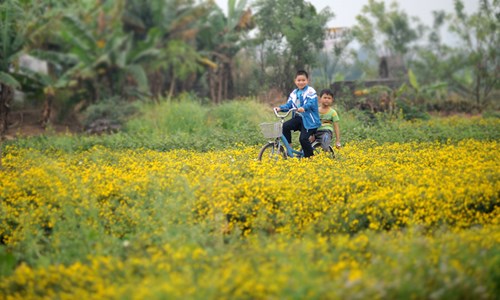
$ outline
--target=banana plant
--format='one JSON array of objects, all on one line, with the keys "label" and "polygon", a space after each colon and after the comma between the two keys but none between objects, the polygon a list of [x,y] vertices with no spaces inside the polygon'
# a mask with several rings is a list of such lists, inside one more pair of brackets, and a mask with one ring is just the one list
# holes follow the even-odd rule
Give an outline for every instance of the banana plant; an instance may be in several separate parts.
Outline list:
[{"label": "banana plant", "polygon": [[43,61],[52,66],[53,70],[62,70],[58,72],[52,72],[48,74],[31,70],[27,68],[20,68],[22,76],[20,77],[22,82],[33,90],[43,92],[44,100],[42,115],[40,121],[41,126],[45,128],[49,121],[51,116],[53,102],[58,90],[64,89],[73,86],[77,83],[63,72],[67,72],[66,66],[77,63],[73,56],[71,56],[64,53],[58,53],[53,51],[37,49],[35,49],[29,52],[30,55]]},{"label": "banana plant", "polygon": [[208,15],[205,21],[205,25],[200,32],[198,39],[199,47],[209,54],[210,60],[216,63],[217,68],[209,68],[208,75],[211,99],[216,103],[233,96],[233,77],[234,59],[240,50],[253,41],[247,38],[247,33],[256,26],[255,25],[251,11],[247,6],[247,0],[228,0],[228,13],[226,17],[220,8],[216,8],[212,14]]},{"label": "banana plant", "polygon": [[176,91],[187,89],[194,83],[196,77],[207,66],[215,66],[204,53],[196,48],[195,42],[200,30],[200,20],[211,12],[211,7],[207,2],[195,5],[189,0],[167,0],[163,1],[149,0],[127,0],[123,16],[124,27],[126,32],[132,33],[135,43],[139,42],[156,35],[156,47],[161,53],[159,59],[155,60],[154,68],[148,69],[151,71],[150,76],[153,80],[151,87],[154,97],[158,98],[166,91],[168,100],[172,97]]},{"label": "banana plant", "polygon": [[414,102],[417,104],[423,104],[426,102],[432,102],[432,100],[438,100],[442,94],[446,92],[448,86],[447,83],[442,82],[438,82],[430,84],[421,85],[418,80],[412,69],[408,69],[408,79],[411,89],[413,93]]},{"label": "banana plant", "polygon": [[5,132],[7,128],[7,117],[10,105],[13,99],[14,89],[20,89],[24,91],[32,91],[40,88],[40,82],[33,80],[29,70],[21,69],[19,61],[20,57],[34,49],[44,49],[47,44],[51,42],[52,33],[57,26],[50,27],[55,24],[54,20],[64,11],[70,11],[77,7],[81,7],[82,3],[78,0],[69,0],[62,3],[54,0],[41,1],[31,0],[7,0],[0,2],[0,120],[0,134]]},{"label": "banana plant", "polygon": [[20,84],[13,74],[15,71],[15,66],[24,46],[26,33],[26,28],[22,26],[23,11],[16,1],[8,0],[0,3],[0,136],[4,134],[8,126],[8,117],[10,106],[14,96],[14,89],[20,87]]},{"label": "banana plant", "polygon": [[144,67],[144,63],[158,57],[159,52],[145,42],[134,49],[131,37],[116,27],[109,29],[109,32],[100,34],[95,32],[90,24],[86,24],[81,20],[73,16],[65,16],[62,21],[66,28],[61,33],[63,39],[69,48],[68,52],[77,62],[65,73],[66,77],[76,80],[82,84],[87,84],[93,92],[93,99],[97,101],[105,97],[120,96],[126,97],[135,95],[148,93],[148,81]]}]

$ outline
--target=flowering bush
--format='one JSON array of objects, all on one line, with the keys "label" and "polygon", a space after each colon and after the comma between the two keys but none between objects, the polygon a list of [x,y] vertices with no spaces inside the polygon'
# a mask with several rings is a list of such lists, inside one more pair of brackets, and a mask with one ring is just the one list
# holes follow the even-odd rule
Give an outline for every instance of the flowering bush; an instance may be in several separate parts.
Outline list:
[{"label": "flowering bush", "polygon": [[0,234],[2,242],[0,257],[15,259],[17,266],[0,272],[0,296],[7,298],[160,298],[332,298],[446,298],[462,296],[466,298],[494,298],[498,292],[499,232],[500,154],[497,141],[464,140],[459,142],[389,143],[353,142],[346,145],[335,160],[320,156],[307,160],[291,159],[264,164],[256,160],[258,148],[242,146],[236,149],[202,153],[185,150],[162,152],[144,149],[118,150],[97,146],[85,151],[71,153],[54,150],[37,150],[12,146],[5,149],[4,169],[0,174]]}]

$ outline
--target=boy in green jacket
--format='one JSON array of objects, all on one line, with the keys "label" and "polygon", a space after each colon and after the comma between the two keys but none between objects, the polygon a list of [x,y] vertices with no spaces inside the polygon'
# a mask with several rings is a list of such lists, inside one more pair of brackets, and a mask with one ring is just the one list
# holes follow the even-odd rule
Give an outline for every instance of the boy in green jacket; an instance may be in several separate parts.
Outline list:
[{"label": "boy in green jacket", "polygon": [[[317,130],[315,135],[315,139],[320,139],[323,149],[327,150],[330,144],[332,139],[333,133],[335,133],[335,146],[337,149],[341,149],[340,136],[340,131],[338,123],[339,119],[337,112],[331,107],[334,101],[333,92],[329,89],[323,89],[320,93],[319,105],[319,110],[321,125]],[[314,141],[314,138],[311,139]]]}]

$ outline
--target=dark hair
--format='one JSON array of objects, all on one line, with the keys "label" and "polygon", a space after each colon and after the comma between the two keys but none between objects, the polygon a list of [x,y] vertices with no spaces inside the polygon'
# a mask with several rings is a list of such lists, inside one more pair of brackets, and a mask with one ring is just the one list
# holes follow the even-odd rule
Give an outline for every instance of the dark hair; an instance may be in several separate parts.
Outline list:
[{"label": "dark hair", "polygon": [[329,95],[333,97],[334,97],[333,91],[330,89],[323,89],[322,91],[321,89],[320,96],[321,98],[324,94]]},{"label": "dark hair", "polygon": [[308,73],[304,70],[298,70],[296,73],[295,77],[303,75],[304,76],[308,79]]}]

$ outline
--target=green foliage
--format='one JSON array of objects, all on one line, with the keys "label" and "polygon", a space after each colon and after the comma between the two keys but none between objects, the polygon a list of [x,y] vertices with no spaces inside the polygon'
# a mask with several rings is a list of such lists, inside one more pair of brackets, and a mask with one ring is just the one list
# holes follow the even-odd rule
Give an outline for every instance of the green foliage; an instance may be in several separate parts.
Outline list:
[{"label": "green foliage", "polygon": [[6,73],[11,71],[12,64],[15,63],[23,47],[27,37],[27,27],[25,23],[26,14],[17,1],[9,0],[0,2],[0,71],[5,72],[0,79],[0,83],[12,85],[19,85],[9,76],[8,78]]},{"label": "green foliage", "polygon": [[2,84],[16,88],[18,88],[21,86],[18,80],[17,81],[14,77],[7,73],[2,71],[0,71],[0,83],[2,83]]},{"label": "green foliage", "polygon": [[[446,118],[429,116],[411,121],[407,121],[401,118],[383,121],[381,120],[365,129],[369,133],[366,137],[374,140],[379,143],[392,142],[398,142],[402,143],[412,141],[437,141],[441,142],[466,140],[466,139],[489,140],[496,140],[500,139],[500,123],[498,119],[492,118],[469,117],[464,115],[459,115]],[[358,140],[360,137],[352,137],[348,128],[341,128],[348,140],[352,138]],[[379,115],[376,119],[382,119]]]},{"label": "green foliage", "polygon": [[251,100],[245,100],[226,102],[219,105],[202,105],[199,100],[188,98],[178,101],[161,101],[157,103],[144,103],[138,107],[140,114],[130,119],[124,126],[124,132],[101,138],[91,137],[85,137],[76,142],[76,148],[87,149],[96,143],[104,144],[110,147],[125,148],[138,148],[142,147],[163,150],[168,150],[181,148],[186,149],[195,149],[203,151],[228,147],[234,147],[240,144],[258,144],[264,142],[258,124],[272,117],[270,109]]},{"label": "green foliage", "polygon": [[[203,105],[197,100],[187,98],[182,101],[151,103],[128,107],[122,102],[107,101],[102,107],[98,105],[92,110],[93,120],[105,116],[123,123],[123,131],[114,134],[97,136],[79,135],[54,136],[50,134],[28,138],[22,138],[5,142],[4,148],[10,144],[37,149],[57,149],[69,152],[86,150],[96,145],[103,145],[110,148],[121,149],[153,149],[164,151],[175,149],[189,149],[201,151],[237,147],[241,145],[262,145],[266,140],[262,135],[258,124],[276,120],[270,108],[266,105],[259,104],[251,99],[247,100],[227,102],[220,105]],[[498,113],[491,112],[482,118],[459,115],[445,118],[425,115],[411,121],[407,120],[402,110],[395,114],[379,113],[374,114],[356,110],[345,111],[342,107],[336,107],[340,117],[341,140],[343,144],[355,141],[370,139],[378,143],[421,141],[457,141],[473,138],[479,140],[500,140],[500,127]],[[132,117],[128,114],[133,111],[138,112]]]},{"label": "green foliage", "polygon": [[[382,112],[389,115],[393,115],[401,112],[403,116],[406,120],[421,119],[429,119],[429,111],[438,111],[444,107],[446,102],[444,99],[447,92],[447,84],[443,82],[439,82],[432,84],[421,84],[414,72],[410,68],[408,71],[408,83],[404,82],[398,87],[394,88],[383,85],[375,85],[362,90],[358,90],[363,97],[354,100],[357,105],[361,107],[367,107],[370,109],[367,114]],[[454,111],[457,111],[457,107],[454,107]]]},{"label": "green foliage", "polygon": [[254,126],[262,121],[262,116],[266,114],[265,107],[252,100],[244,100],[240,101],[234,101],[226,102],[218,106],[212,106],[208,113],[208,124],[214,124],[218,127],[228,130],[244,130],[245,128]]},{"label": "green foliage", "polygon": [[[317,50],[322,48],[326,25],[334,14],[328,9],[319,12],[308,2],[294,0],[258,1],[252,3],[253,16],[246,0],[228,1],[227,15],[212,2],[197,3],[190,0],[166,1],[140,0],[112,1],[57,1],[10,0],[1,2],[0,67],[0,82],[28,91],[46,89],[69,93],[67,106],[76,106],[83,99],[88,103],[101,101],[116,95],[132,100],[143,98],[149,94],[156,98],[162,95],[175,96],[186,90],[195,90],[201,95],[208,95],[215,102],[240,96],[267,93],[266,89],[277,89],[287,94],[293,86],[291,77],[298,68],[310,68],[315,87],[328,86],[335,77],[340,80],[374,75],[375,65],[365,59],[368,72],[362,75],[359,66],[341,65],[353,63],[343,57],[351,36],[335,44],[334,52],[319,56]],[[414,57],[406,55],[405,59],[411,58],[410,86],[427,102],[419,104],[419,111],[447,109],[452,110],[455,103],[460,111],[494,110],[499,84],[496,74],[498,67],[498,1],[481,0],[479,10],[471,13],[465,11],[462,1],[456,0],[454,13],[436,12],[435,25],[429,33],[429,44],[421,47]],[[378,49],[377,53],[387,55],[411,53],[414,44],[424,32],[421,24],[402,11],[395,1],[390,7],[381,1],[371,0],[363,9],[352,32],[365,48]],[[14,67],[23,47],[29,53],[48,62],[50,74],[21,78]],[[442,44],[440,34],[446,24],[459,40],[457,48]],[[418,117],[409,100],[402,108],[409,118]],[[451,93],[440,92],[438,96],[429,90],[444,84]],[[256,39],[248,37],[247,33],[257,25],[259,30]],[[456,101],[456,93],[464,98]],[[259,52],[254,48],[257,42]]]},{"label": "green foliage", "polygon": [[28,38],[29,32],[30,17],[36,18],[36,14],[30,15],[30,9],[23,7],[18,1],[12,0],[0,1],[0,94],[0,138],[8,127],[8,117],[14,92],[14,88],[20,88],[21,84],[17,76],[19,72],[18,67],[18,60],[20,56]]},{"label": "green foliage", "polygon": [[411,69],[409,69],[408,74],[409,81],[411,85],[415,90],[419,90],[420,86],[414,73]]},{"label": "green foliage", "polygon": [[146,52],[155,52],[155,56],[147,61],[142,61],[141,65],[150,73],[154,74],[154,85],[151,89],[151,94],[156,98],[160,97],[168,89],[168,97],[172,97],[178,92],[188,89],[190,85],[185,83],[198,74],[205,71],[203,62],[207,53],[197,50],[195,40],[203,27],[201,24],[206,16],[210,14],[210,6],[206,3],[195,5],[191,0],[169,1],[158,1],[126,0],[122,19],[125,32],[133,36],[133,49],[142,48]]},{"label": "green foliage", "polygon": [[197,101],[189,100],[180,102],[176,101],[168,102],[164,100],[157,103],[144,103],[140,108],[142,116],[130,120],[126,126],[126,132],[138,132],[150,134],[167,135],[182,132],[189,134],[202,132],[206,129],[205,120],[208,108],[203,106]]},{"label": "green foliage", "polygon": [[408,78],[410,85],[403,84],[403,86],[399,90],[404,89],[396,95],[398,107],[402,109],[406,119],[410,120],[413,119],[428,119],[428,111],[440,110],[444,98],[447,92],[448,83],[442,82],[438,82],[430,84],[421,84],[412,69],[408,69]]},{"label": "green foliage", "polygon": [[226,102],[219,105],[202,105],[199,101],[187,99],[181,102],[161,102],[157,104],[147,104],[142,107],[143,117],[130,120],[127,125],[127,132],[134,134],[138,132],[154,136],[165,137],[168,148],[174,147],[204,149],[225,147],[250,140],[251,143],[257,143],[259,135],[255,134],[264,112],[264,107],[251,101],[238,101]]},{"label": "green foliage", "polygon": [[[449,13],[442,11],[434,13],[435,21],[428,36],[429,44],[418,48],[416,59],[410,63],[419,79],[428,84],[439,82],[447,82],[449,91],[461,96],[464,102],[470,102],[469,109],[481,110],[494,108],[500,86],[500,82],[497,75],[500,64],[500,55],[498,46],[500,42],[498,32],[500,1],[481,0],[478,11],[469,14],[465,11],[463,1],[455,0],[455,11]],[[457,42],[452,45],[443,43],[441,33],[446,25]]]},{"label": "green foliage", "polygon": [[104,99],[94,104],[89,105],[85,110],[83,114],[85,118],[82,124],[86,127],[99,120],[105,120],[111,124],[109,125],[115,125],[120,126],[124,124],[129,117],[135,113],[135,109],[134,105],[123,100],[118,97],[111,97],[113,98]]},{"label": "green foliage", "polygon": [[233,80],[237,54],[246,47],[254,43],[254,39],[247,36],[248,32],[255,27],[251,10],[247,7],[248,1],[244,0],[231,0],[227,2],[228,6],[227,15],[218,7],[214,8],[212,12],[206,15],[202,20],[202,25],[199,33],[196,39],[199,51],[208,57],[201,61],[208,67],[206,71],[205,83],[209,90],[212,101],[219,103],[223,100],[232,99],[235,95],[235,88]]},{"label": "green foliage", "polygon": [[352,66],[348,56],[350,55],[348,47],[351,44],[353,37],[350,31],[346,30],[341,32],[341,38],[333,44],[333,49],[329,52],[325,51],[321,51],[317,54],[318,64],[316,68],[314,68],[312,74],[314,87],[328,87],[334,82],[346,80],[346,78],[351,76],[356,67]]},{"label": "green foliage", "polygon": [[355,38],[366,48],[376,52],[383,50],[393,54],[405,55],[410,49],[411,44],[417,40],[421,34],[418,22],[415,29],[412,25],[409,17],[404,11],[400,11],[397,2],[393,2],[389,10],[387,10],[384,1],[371,0],[363,7],[362,14],[357,16],[358,24],[353,27],[352,31]]},{"label": "green foliage", "polygon": [[454,74],[464,74],[464,72],[470,72],[472,80],[466,80],[468,76],[454,76],[453,80],[456,85],[462,92],[473,97],[478,105],[484,107],[487,103],[488,97],[492,91],[500,89],[500,80],[498,77],[498,70],[500,67],[500,52],[498,45],[500,42],[500,37],[498,34],[500,18],[500,2],[496,0],[481,0],[478,11],[469,15],[464,11],[464,6],[462,0],[455,0],[455,15],[451,16],[450,31],[459,36],[462,44],[452,57],[459,61],[459,64],[455,66],[455,70]]},{"label": "green foliage", "polygon": [[[98,101],[107,97],[120,96],[126,97],[137,96],[148,93],[148,81],[143,62],[147,56],[150,60],[159,54],[152,51],[146,44],[133,48],[131,37],[123,32],[121,28],[111,20],[104,30],[94,30],[95,24],[89,23],[73,15],[67,15],[62,18],[63,29],[60,33],[64,43],[63,45],[76,61],[66,72],[64,76],[87,84],[92,87],[92,97]],[[154,45],[154,40],[149,42]]]},{"label": "green foliage", "polygon": [[406,120],[424,119],[429,119],[429,115],[426,110],[425,106],[424,106],[420,104],[414,104],[409,101],[406,99],[400,99],[396,100],[396,102],[397,107],[401,110]]},{"label": "green foliage", "polygon": [[488,118],[495,118],[500,119],[500,111],[496,111],[488,110],[483,113],[483,117]]},{"label": "green foliage", "polygon": [[328,21],[333,15],[328,8],[318,13],[314,7],[308,2],[293,0],[265,1],[256,1],[254,5],[257,9],[256,18],[256,24],[263,29],[259,33],[258,39],[264,50],[262,70],[271,70],[264,79],[271,86],[276,87],[286,94],[293,88],[293,75],[297,70],[316,66],[318,62],[317,51],[323,47],[323,43],[326,32],[325,28]]},{"label": "green foliage", "polygon": [[8,251],[7,252],[7,247],[3,246],[0,246],[0,278],[10,275],[14,270],[16,265],[16,258],[13,254]]}]

